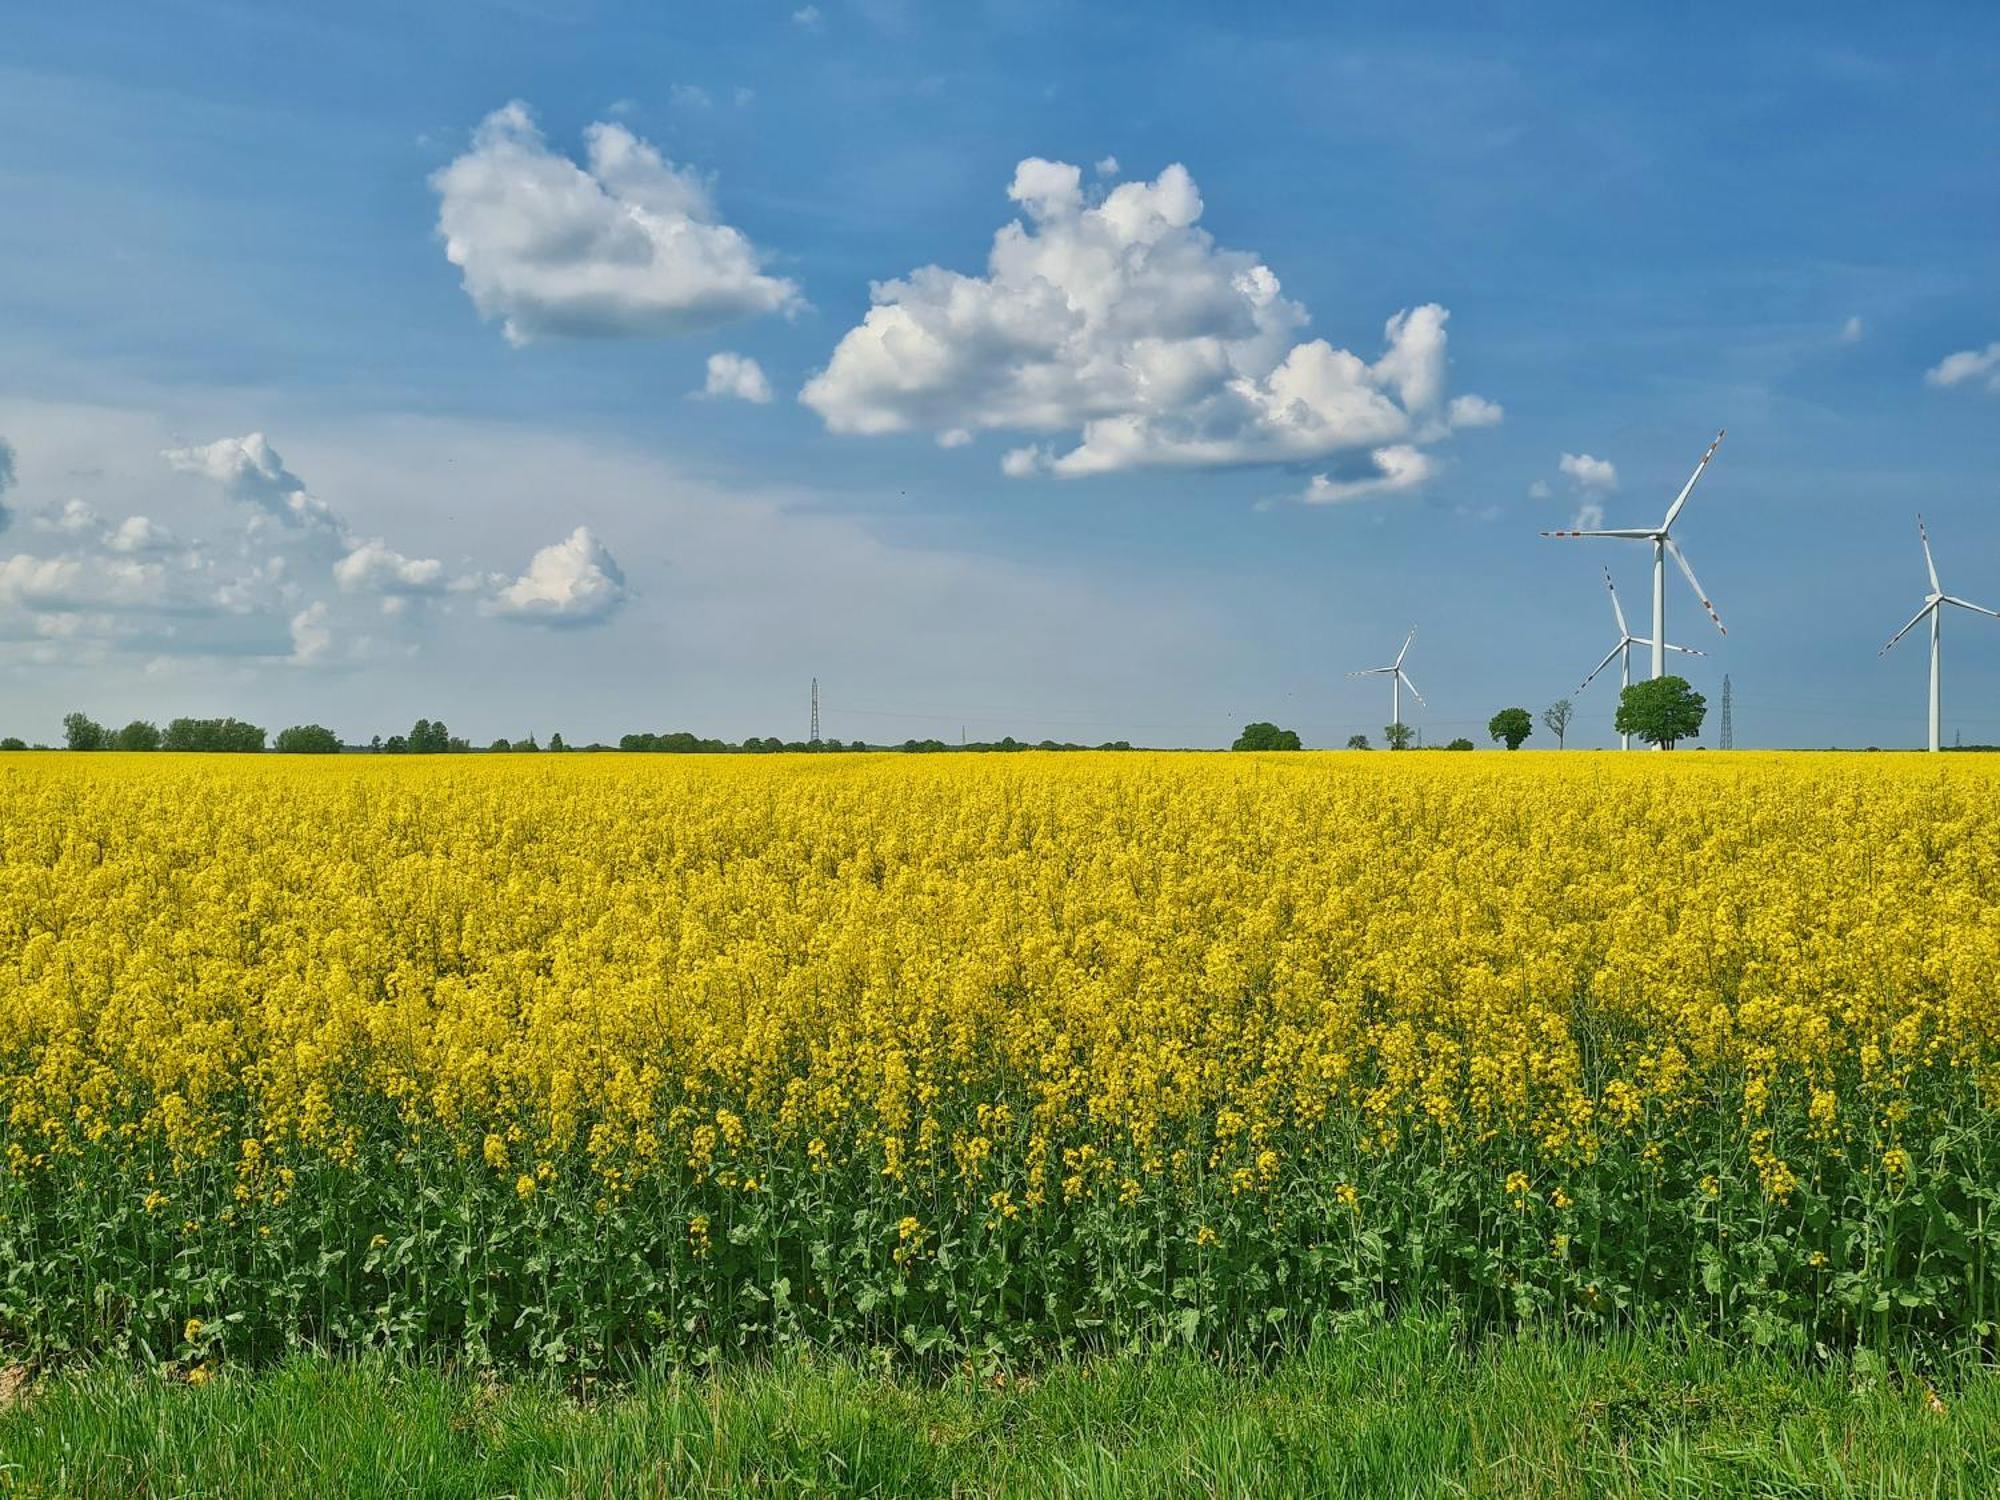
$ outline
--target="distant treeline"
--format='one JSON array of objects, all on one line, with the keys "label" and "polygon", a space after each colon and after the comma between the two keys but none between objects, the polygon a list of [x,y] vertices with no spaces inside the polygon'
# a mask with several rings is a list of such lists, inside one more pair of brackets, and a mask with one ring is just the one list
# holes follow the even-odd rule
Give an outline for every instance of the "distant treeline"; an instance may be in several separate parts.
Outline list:
[{"label": "distant treeline", "polygon": [[[443,720],[418,719],[407,734],[373,737],[367,745],[345,745],[332,730],[317,724],[295,725],[280,731],[268,745],[264,728],[232,718],[175,718],[163,729],[151,721],[137,720],[113,730],[76,711],[63,720],[64,746],[71,750],[275,752],[297,754],[373,753],[388,754],[518,753],[622,750],[628,752],[694,754],[829,753],[893,750],[909,753],[1128,750],[1133,746],[1122,740],[1092,746],[1049,740],[1029,744],[1007,736],[998,741],[952,744],[935,739],[910,739],[898,745],[873,745],[857,740],[786,741],[752,736],[737,744],[684,732],[627,734],[616,745],[569,746],[558,732],[543,747],[532,734],[517,740],[497,739],[483,748],[452,734]],[[25,741],[11,736],[0,739],[0,751],[30,749]]]},{"label": "distant treeline", "polygon": [[629,752],[694,754],[789,753],[830,753],[891,750],[910,753],[973,752],[996,753],[1032,750],[1052,751],[1107,750],[1132,750],[1131,743],[1122,740],[1093,746],[1047,740],[1031,744],[1006,737],[998,741],[952,744],[935,739],[911,739],[901,743],[873,745],[861,741],[843,742],[837,739],[808,742],[751,737],[739,744],[698,737],[685,731],[662,734],[644,733],[623,735],[617,749]]}]

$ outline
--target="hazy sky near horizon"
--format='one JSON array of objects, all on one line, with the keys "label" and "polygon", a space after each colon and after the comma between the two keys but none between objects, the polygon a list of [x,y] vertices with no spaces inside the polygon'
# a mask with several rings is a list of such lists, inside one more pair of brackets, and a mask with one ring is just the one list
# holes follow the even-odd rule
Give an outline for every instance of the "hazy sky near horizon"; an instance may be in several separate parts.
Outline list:
[{"label": "hazy sky near horizon", "polygon": [[[1414,624],[1406,717],[1437,742],[1570,692],[1616,639],[1601,569],[1610,567],[1634,631],[1648,629],[1649,556],[1637,543],[1544,541],[1539,528],[1654,523],[1720,426],[1729,435],[1675,530],[1730,632],[1719,636],[1679,574],[1668,574],[1669,635],[1712,709],[1731,674],[1738,745],[1919,744],[1926,700],[1923,642],[1876,652],[1924,599],[1915,512],[1928,520],[1946,590],[2000,609],[2000,13],[1979,6],[1369,8],[828,1],[691,7],[546,0],[324,7],[160,0],[22,10],[0,59],[0,732],[51,740],[71,707],[108,721],[234,712],[273,727],[310,718],[359,741],[437,715],[474,740],[558,731],[575,743],[641,729],[802,737],[815,675],[827,734],[1226,744],[1248,718],[1275,718],[1318,746],[1382,732],[1387,684],[1344,674],[1388,661]],[[2000,622],[1957,612],[1945,622],[1945,735],[2000,742]],[[1610,744],[1615,667],[1583,694],[1573,744]]]}]

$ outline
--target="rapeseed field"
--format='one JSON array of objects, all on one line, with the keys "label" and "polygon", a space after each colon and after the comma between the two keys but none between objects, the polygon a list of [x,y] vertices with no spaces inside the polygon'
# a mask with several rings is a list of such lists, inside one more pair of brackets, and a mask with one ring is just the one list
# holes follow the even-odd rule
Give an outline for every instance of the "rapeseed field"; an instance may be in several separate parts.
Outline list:
[{"label": "rapeseed field", "polygon": [[1256,1350],[1421,1308],[1482,1322],[1614,1327],[1670,1316],[1756,1343],[1836,1350],[1970,1349],[1990,1344],[2000,1291],[2000,762],[1977,757],[1638,754],[237,757],[9,755],[0,769],[0,1349],[37,1361],[111,1353],[206,1371],[311,1345],[589,1371],[656,1356],[699,1360],[793,1344],[1004,1364],[1068,1350],[1161,1342]]}]

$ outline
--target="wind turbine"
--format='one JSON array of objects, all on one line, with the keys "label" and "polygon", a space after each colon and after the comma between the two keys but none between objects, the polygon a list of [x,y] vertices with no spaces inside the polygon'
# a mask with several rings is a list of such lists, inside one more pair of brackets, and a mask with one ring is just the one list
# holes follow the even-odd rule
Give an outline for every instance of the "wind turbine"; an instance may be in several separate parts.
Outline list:
[{"label": "wind turbine", "polygon": [[1392,724],[1400,724],[1400,691],[1406,684],[1420,704],[1428,705],[1401,666],[1416,633],[1414,626],[1394,661],[1388,666],[1351,672],[1347,676],[1354,677],[1370,675],[1392,675]]},{"label": "wind turbine", "polygon": [[1929,748],[1933,752],[1940,750],[1940,607],[1948,603],[1977,613],[2000,618],[2000,612],[1942,593],[1924,524],[1919,514],[1918,525],[1930,582],[1930,591],[1923,606],[1911,620],[1889,640],[1878,655],[1886,654],[1897,642],[1928,615],[1930,619]]},{"label": "wind turbine", "polygon": [[1685,556],[1670,536],[1670,529],[1726,433],[1721,430],[1657,528],[1613,529],[1574,529],[1542,532],[1545,537],[1568,538],[1596,537],[1650,541],[1653,548],[1652,653],[1652,676],[1657,677],[1665,675],[1665,559],[1670,553],[1719,631],[1726,636],[1726,630]]},{"label": "wind turbine", "polygon": [[[1606,568],[1605,579],[1619,633],[1618,641],[1578,688],[1579,695],[1614,658],[1621,658],[1621,688],[1630,686],[1630,663],[1629,652],[1632,645],[1651,645],[1652,641],[1631,635],[1610,574]],[[1702,651],[1669,643],[1665,649],[1705,657]],[[1621,734],[1621,749],[1630,750],[1629,733]]]}]

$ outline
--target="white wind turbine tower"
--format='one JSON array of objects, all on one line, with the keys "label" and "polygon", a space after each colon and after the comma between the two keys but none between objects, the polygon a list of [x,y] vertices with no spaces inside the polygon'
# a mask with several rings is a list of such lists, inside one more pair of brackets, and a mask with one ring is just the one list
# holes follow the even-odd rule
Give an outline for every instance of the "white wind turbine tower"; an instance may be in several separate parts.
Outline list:
[{"label": "white wind turbine tower", "polygon": [[1670,535],[1670,529],[1725,435],[1720,431],[1657,528],[1611,529],[1574,529],[1542,532],[1544,536],[1562,538],[1598,537],[1649,541],[1653,547],[1652,654],[1652,676],[1665,675],[1665,559],[1670,553],[1720,632],[1727,635],[1716,611],[1697,580],[1686,557]]},{"label": "white wind turbine tower", "polygon": [[1414,626],[1393,663],[1387,666],[1351,672],[1347,676],[1354,677],[1370,675],[1392,675],[1392,724],[1401,723],[1400,710],[1400,691],[1407,685],[1420,704],[1428,705],[1403,669],[1402,665],[1416,633]]},{"label": "white wind turbine tower", "polygon": [[2000,612],[1942,593],[1924,524],[1919,514],[1918,525],[1930,582],[1930,591],[1923,606],[1912,619],[1894,635],[1878,654],[1884,654],[1928,615],[1930,620],[1929,748],[1933,752],[1940,750],[1940,611],[1942,605],[1949,604],[2000,619]]},{"label": "white wind turbine tower", "polygon": [[[1616,658],[1621,658],[1621,688],[1630,686],[1630,648],[1634,645],[1647,646],[1653,644],[1649,639],[1632,636],[1622,611],[1610,573],[1607,568],[1605,579],[1619,633],[1619,639],[1606,656],[1586,678],[1577,690],[1579,694]],[[1670,643],[1665,649],[1705,657],[1705,652]],[[1621,734],[1621,749],[1630,750],[1630,734]]]}]

